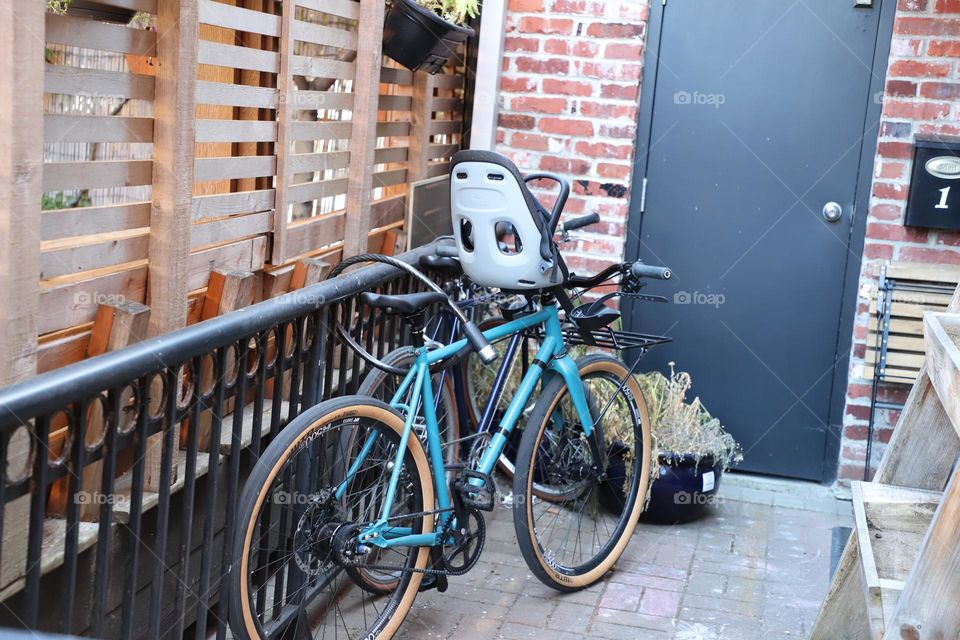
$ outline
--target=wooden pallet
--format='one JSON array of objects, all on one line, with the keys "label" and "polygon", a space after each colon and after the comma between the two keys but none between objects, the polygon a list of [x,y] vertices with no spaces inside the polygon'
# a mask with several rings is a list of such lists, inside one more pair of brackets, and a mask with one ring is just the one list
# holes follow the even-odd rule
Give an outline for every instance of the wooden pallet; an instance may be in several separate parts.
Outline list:
[{"label": "wooden pallet", "polygon": [[927,358],[920,370],[873,483],[853,483],[853,505],[856,527],[848,542],[811,636],[814,640],[859,639],[872,640],[958,638],[960,632],[960,544],[960,468],[957,463],[960,452],[960,288],[955,292],[946,312],[923,313],[924,342]]}]

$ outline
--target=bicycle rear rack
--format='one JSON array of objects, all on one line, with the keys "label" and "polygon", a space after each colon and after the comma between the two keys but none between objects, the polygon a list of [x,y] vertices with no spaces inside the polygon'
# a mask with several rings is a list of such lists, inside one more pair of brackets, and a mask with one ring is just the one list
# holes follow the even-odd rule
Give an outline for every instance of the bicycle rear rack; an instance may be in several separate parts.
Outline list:
[{"label": "bicycle rear rack", "polygon": [[[561,328],[565,342],[569,345],[585,345],[624,351],[624,350],[641,349],[645,351],[654,346],[673,341],[668,337],[617,330],[606,327],[584,332],[593,340],[592,344],[584,335],[583,331],[574,325],[567,324]],[[532,337],[542,340],[544,336],[544,331],[535,329],[530,331]]]}]

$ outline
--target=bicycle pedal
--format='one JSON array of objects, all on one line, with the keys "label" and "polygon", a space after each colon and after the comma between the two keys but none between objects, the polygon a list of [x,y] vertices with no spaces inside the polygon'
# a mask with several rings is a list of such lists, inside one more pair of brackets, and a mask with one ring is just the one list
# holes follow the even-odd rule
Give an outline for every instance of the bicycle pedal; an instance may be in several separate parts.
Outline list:
[{"label": "bicycle pedal", "polygon": [[454,483],[454,488],[463,506],[483,511],[490,512],[494,510],[496,486],[494,480],[490,475],[475,470],[463,469],[460,475]]}]

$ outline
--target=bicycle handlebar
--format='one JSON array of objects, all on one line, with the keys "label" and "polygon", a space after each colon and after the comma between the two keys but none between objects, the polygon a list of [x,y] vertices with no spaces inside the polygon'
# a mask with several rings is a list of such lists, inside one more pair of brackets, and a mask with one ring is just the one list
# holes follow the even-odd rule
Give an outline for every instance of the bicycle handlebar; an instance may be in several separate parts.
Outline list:
[{"label": "bicycle handlebar", "polygon": [[561,233],[575,230],[600,222],[600,214],[594,213],[575,218],[562,223],[559,228]]},{"label": "bicycle handlebar", "polygon": [[631,272],[635,277],[640,278],[646,277],[664,280],[668,280],[672,277],[672,273],[670,269],[666,267],[662,267],[646,265],[637,260],[630,268]]}]

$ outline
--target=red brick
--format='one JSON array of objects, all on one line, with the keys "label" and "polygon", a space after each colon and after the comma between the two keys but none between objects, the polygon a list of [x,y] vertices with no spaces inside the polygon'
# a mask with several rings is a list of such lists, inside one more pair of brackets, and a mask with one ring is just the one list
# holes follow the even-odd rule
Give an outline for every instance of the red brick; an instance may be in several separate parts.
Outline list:
[{"label": "red brick", "polygon": [[574,29],[574,21],[569,19],[557,18],[545,18],[541,17],[525,16],[520,19],[519,26],[519,30],[524,33],[559,34],[572,34]]},{"label": "red brick", "polygon": [[549,148],[549,138],[540,135],[515,132],[511,138],[511,146],[526,149],[541,151],[547,151]]},{"label": "red brick", "polygon": [[563,212],[570,214],[579,214],[584,213],[586,206],[586,200],[572,195],[568,199]]},{"label": "red brick", "polygon": [[931,40],[928,46],[928,55],[942,57],[960,57],[960,41],[956,40]]},{"label": "red brick", "polygon": [[866,449],[865,444],[856,444],[852,445],[843,445],[841,453],[841,458],[846,461],[851,461],[855,462],[860,461],[865,461],[866,457]]},{"label": "red brick", "polygon": [[918,126],[917,132],[922,135],[955,136],[960,136],[960,126],[941,122],[939,123],[923,123]]},{"label": "red brick", "polygon": [[591,23],[587,29],[587,35],[602,38],[635,38],[640,37],[643,33],[643,23]]},{"label": "red brick", "polygon": [[935,11],[939,13],[960,13],[960,0],[937,0],[935,7]]},{"label": "red brick", "polygon": [[928,82],[922,85],[920,90],[921,96],[932,99],[949,100],[956,100],[960,99],[960,83]]},{"label": "red brick", "polygon": [[597,173],[600,177],[626,180],[630,175],[633,168],[629,165],[607,163],[599,163],[597,167]]},{"label": "red brick", "polygon": [[907,246],[900,249],[898,256],[898,260],[912,262],[960,264],[960,252],[943,249]]},{"label": "red brick", "polygon": [[625,185],[617,183],[610,183],[587,180],[576,180],[573,185],[573,191],[581,195],[598,196],[617,198],[625,198],[629,192]]},{"label": "red brick", "polygon": [[559,114],[564,113],[567,109],[568,103],[565,98],[555,98],[524,96],[511,99],[511,109],[515,111],[544,113],[553,114]]},{"label": "red brick", "polygon": [[886,120],[881,122],[880,137],[887,138],[911,138],[913,133],[913,124],[910,122],[901,122]]},{"label": "red brick", "polygon": [[636,129],[635,125],[612,126],[610,125],[602,124],[600,127],[600,135],[609,138],[628,139],[633,140],[636,136]]},{"label": "red brick", "polygon": [[572,80],[568,80],[553,78],[544,78],[543,83],[543,92],[549,94],[556,94],[576,96],[590,96],[593,92],[593,87],[590,83]]},{"label": "red brick", "polygon": [[587,41],[578,41],[573,48],[573,55],[580,57],[594,58],[599,54],[600,48],[596,43]]},{"label": "red brick", "polygon": [[886,100],[883,106],[883,115],[888,117],[905,118],[915,120],[935,120],[947,117],[950,113],[951,105],[946,103],[911,102],[907,101],[891,100]]},{"label": "red brick", "polygon": [[891,179],[895,180],[905,177],[906,171],[906,164],[901,162],[883,162],[878,166],[879,170],[875,172],[875,177],[882,179]]},{"label": "red brick", "polygon": [[841,464],[838,473],[839,479],[846,480],[863,480],[863,469],[862,465],[860,466],[852,464]]},{"label": "red brick", "polygon": [[913,155],[913,144],[906,142],[893,142],[885,141],[878,143],[877,155],[884,158],[897,159],[911,159]]},{"label": "red brick", "polygon": [[870,209],[870,216],[872,219],[888,221],[899,221],[902,215],[902,207],[894,204],[875,204]]},{"label": "red brick", "polygon": [[570,42],[560,38],[553,38],[548,40],[544,44],[544,49],[545,53],[560,55],[569,55],[570,51]]},{"label": "red brick", "polygon": [[569,72],[569,61],[564,59],[552,58],[544,60],[523,56],[516,58],[516,66],[518,70],[522,72],[549,75],[567,75]]},{"label": "red brick", "polygon": [[942,62],[925,62],[913,60],[898,60],[891,63],[888,72],[888,77],[923,78],[947,77],[951,74],[952,66],[950,63]]},{"label": "red brick", "polygon": [[636,101],[639,95],[639,86],[636,84],[612,84],[604,83],[601,87],[600,96],[606,98]]},{"label": "red brick", "polygon": [[542,132],[566,135],[579,136],[591,136],[595,133],[593,123],[589,121],[564,118],[542,118],[539,124],[539,128]]},{"label": "red brick", "polygon": [[543,0],[509,0],[508,8],[510,12],[526,12],[530,13],[541,12],[544,10],[544,4]]},{"label": "red brick", "polygon": [[642,55],[642,44],[636,44],[610,43],[606,46],[605,51],[606,58],[611,59],[615,59],[640,60]]},{"label": "red brick", "polygon": [[509,36],[504,38],[504,50],[507,52],[529,52],[534,53],[539,51],[539,40],[534,38],[530,38],[511,36]]},{"label": "red brick", "polygon": [[580,104],[580,111],[583,116],[614,119],[635,119],[637,115],[637,107],[633,105],[612,104],[603,102],[596,102],[582,101]]},{"label": "red brick", "polygon": [[632,145],[617,145],[600,142],[586,142],[582,141],[577,143],[575,148],[577,153],[587,156],[597,158],[628,159],[632,154]]},{"label": "red brick", "polygon": [[512,129],[529,130],[534,128],[535,120],[533,116],[504,113],[501,113],[498,120],[498,124],[502,127]]},{"label": "red brick", "polygon": [[846,409],[846,416],[852,419],[865,421],[869,419],[869,406],[865,405],[848,405]]},{"label": "red brick", "polygon": [[610,62],[590,62],[583,65],[581,71],[584,76],[606,80],[633,81],[639,81],[643,67],[639,64],[621,64]]},{"label": "red brick", "polygon": [[866,441],[868,429],[867,425],[846,425],[843,430],[843,437],[848,440],[855,441]]},{"label": "red brick", "polygon": [[893,258],[893,246],[889,244],[882,244],[869,242],[864,246],[863,257],[867,259],[871,259],[888,260]]},{"label": "red brick", "polygon": [[901,17],[896,20],[894,28],[895,33],[903,35],[936,36],[953,36],[960,35],[960,20],[950,20],[939,17],[911,17]]},{"label": "red brick", "polygon": [[[508,92],[527,93],[536,91],[536,82],[533,78],[523,77],[502,76],[501,81],[501,91]],[[545,84],[548,81],[544,80]]]},{"label": "red brick", "polygon": [[905,80],[889,80],[886,84],[885,93],[890,96],[913,97],[917,95],[918,84],[916,82]]},{"label": "red brick", "polygon": [[870,222],[867,227],[866,234],[868,238],[901,242],[908,242],[923,243],[927,242],[928,236],[927,230],[901,226],[900,224],[890,224]]},{"label": "red brick", "polygon": [[927,0],[898,0],[898,10],[908,12],[918,12],[926,10],[927,4]]},{"label": "red brick", "polygon": [[921,55],[923,50],[923,41],[918,39],[894,37],[891,42],[891,49],[890,53],[891,57],[916,57]]},{"label": "red brick", "polygon": [[592,5],[584,0],[554,0],[552,7],[552,12],[559,14],[585,14],[592,15],[595,9]]},{"label": "red brick", "polygon": [[873,195],[878,198],[883,199],[891,199],[895,200],[904,199],[907,193],[907,185],[882,182],[876,181],[873,186]]}]

